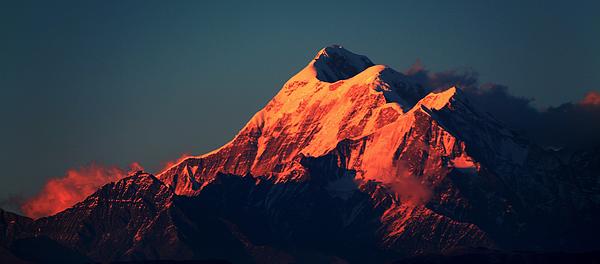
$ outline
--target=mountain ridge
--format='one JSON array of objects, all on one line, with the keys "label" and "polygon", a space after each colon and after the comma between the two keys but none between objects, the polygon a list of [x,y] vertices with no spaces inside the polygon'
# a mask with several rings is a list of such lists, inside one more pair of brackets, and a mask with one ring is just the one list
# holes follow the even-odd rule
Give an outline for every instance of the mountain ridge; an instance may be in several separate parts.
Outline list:
[{"label": "mountain ridge", "polygon": [[223,259],[236,262],[330,262],[337,260],[356,262],[384,262],[417,255],[449,252],[458,248],[531,249],[532,244],[547,250],[567,247],[600,246],[594,238],[600,231],[594,224],[599,218],[595,188],[582,189],[581,182],[591,182],[594,168],[585,161],[597,159],[597,151],[574,156],[581,169],[576,170],[552,153],[531,144],[472,105],[460,89],[455,87],[434,91],[426,89],[405,75],[338,46],[323,48],[306,67],[291,78],[265,107],[255,114],[232,140],[221,147],[204,155],[187,157],[156,175],[136,172],[121,180],[104,186],[80,203],[55,215],[34,220],[2,212],[0,246],[8,248],[22,239],[45,237],[94,261],[174,259]]}]

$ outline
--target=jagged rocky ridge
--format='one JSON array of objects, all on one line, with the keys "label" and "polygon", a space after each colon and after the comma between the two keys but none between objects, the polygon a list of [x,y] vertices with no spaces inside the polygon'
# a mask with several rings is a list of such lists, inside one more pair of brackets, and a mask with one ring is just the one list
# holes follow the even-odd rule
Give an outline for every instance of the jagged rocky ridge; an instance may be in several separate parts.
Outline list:
[{"label": "jagged rocky ridge", "polygon": [[577,153],[567,163],[554,152],[544,150],[519,137],[490,116],[475,109],[461,90],[451,87],[443,91],[430,91],[387,66],[375,65],[366,57],[354,54],[339,46],[324,48],[302,71],[289,80],[272,100],[252,118],[231,142],[208,154],[188,158],[155,176],[139,172],[118,182],[106,185],[82,202],[56,215],[34,220],[3,212],[0,226],[2,246],[10,249],[24,239],[45,237],[71,251],[75,259],[85,258],[96,261],[164,259],[224,259],[236,262],[331,262],[337,260],[382,262],[420,254],[441,253],[459,248],[477,247],[540,250],[594,248],[598,246],[598,202],[597,151]]}]

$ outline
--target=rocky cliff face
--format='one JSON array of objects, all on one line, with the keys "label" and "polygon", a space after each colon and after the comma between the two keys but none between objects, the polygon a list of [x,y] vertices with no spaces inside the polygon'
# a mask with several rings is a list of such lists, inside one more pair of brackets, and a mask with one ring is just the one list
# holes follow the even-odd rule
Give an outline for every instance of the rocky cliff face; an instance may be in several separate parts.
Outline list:
[{"label": "rocky cliff face", "polygon": [[115,183],[108,184],[74,207],[50,217],[34,220],[3,213],[1,242],[8,248],[18,240],[33,237],[46,237],[93,260],[194,259],[225,259],[237,262],[280,262],[387,261],[406,256],[452,251],[458,248],[481,247],[511,249],[561,249],[599,246],[595,239],[599,229],[593,224],[598,220],[597,151],[573,155],[569,163],[554,153],[536,147],[498,123],[494,118],[476,110],[459,89],[452,87],[442,91],[430,91],[389,67],[374,64],[366,57],[354,54],[336,45],[324,49],[300,72],[289,80],[272,100],[250,120],[231,142],[208,154],[187,158],[155,176],[140,172]]}]

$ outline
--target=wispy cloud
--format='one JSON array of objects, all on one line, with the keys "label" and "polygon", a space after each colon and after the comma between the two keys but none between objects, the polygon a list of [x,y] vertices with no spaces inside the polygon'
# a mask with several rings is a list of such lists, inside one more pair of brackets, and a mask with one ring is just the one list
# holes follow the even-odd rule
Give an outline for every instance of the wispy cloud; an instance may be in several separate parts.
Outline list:
[{"label": "wispy cloud", "polygon": [[[100,187],[110,182],[116,181],[128,175],[128,171],[115,167],[106,167],[93,163],[87,166],[68,170],[66,175],[48,180],[40,192],[33,197],[23,200],[21,206],[21,211],[26,215],[33,218],[37,218],[55,214],[78,203],[94,192]],[[142,167],[137,163],[130,164],[130,170],[142,170]]]}]

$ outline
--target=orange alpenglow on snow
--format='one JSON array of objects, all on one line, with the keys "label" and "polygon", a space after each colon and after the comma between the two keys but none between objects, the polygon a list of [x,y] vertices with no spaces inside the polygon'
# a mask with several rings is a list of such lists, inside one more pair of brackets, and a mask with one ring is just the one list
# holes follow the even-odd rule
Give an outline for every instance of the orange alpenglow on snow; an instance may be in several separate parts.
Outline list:
[{"label": "orange alpenglow on snow", "polygon": [[[438,177],[455,166],[465,166],[467,160],[476,169],[476,162],[466,152],[463,144],[436,121],[436,112],[457,108],[462,112],[460,116],[474,116],[469,107],[463,107],[462,101],[466,100],[459,89],[453,87],[437,92],[429,92],[406,76],[384,65],[376,65],[364,56],[355,54],[335,44],[321,50],[307,66],[285,83],[280,91],[263,109],[256,113],[234,139],[220,148],[200,156],[188,157],[157,175],[163,182],[173,187],[178,195],[196,195],[220,173],[261,176],[272,178],[279,182],[302,180],[310,177],[301,163],[304,157],[319,157],[333,152],[343,144],[353,145],[344,153],[346,160],[340,161],[340,166],[355,171],[353,179],[359,186],[369,181],[376,181],[387,185],[406,201],[417,204],[427,200],[430,192],[421,183],[432,180],[425,177]],[[398,161],[398,156],[403,156],[407,159],[425,159],[422,166]],[[422,133],[432,133],[434,142],[426,142]],[[439,164],[440,159],[458,161],[455,163]],[[521,151],[519,146],[508,146],[506,150]],[[429,157],[423,156],[424,152],[432,153]],[[510,140],[494,140],[498,142],[510,142]]]},{"label": "orange alpenglow on snow", "polygon": [[186,159],[190,157],[192,155],[189,153],[183,153],[185,154],[181,154],[177,159],[168,161],[163,163],[162,167],[163,168],[158,171],[163,171],[168,169],[181,162]]},{"label": "orange alpenglow on snow", "polygon": [[[110,182],[116,181],[128,175],[128,171],[123,170],[117,167],[104,167],[94,163],[77,169],[72,169],[68,170],[65,176],[48,180],[41,191],[33,197],[25,201],[21,206],[22,212],[29,217],[36,218],[52,215],[70,207],[81,201],[93,193],[100,187]],[[143,170],[139,163],[135,162],[130,165],[130,171],[136,171]]]}]

